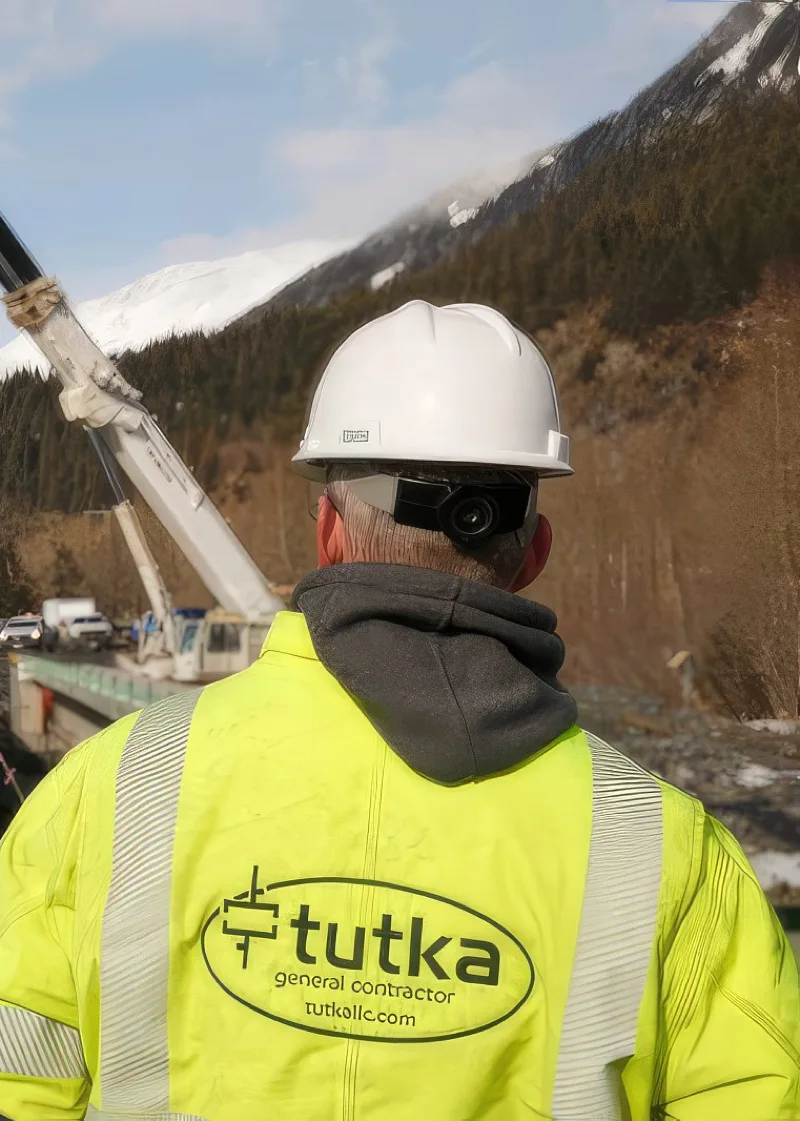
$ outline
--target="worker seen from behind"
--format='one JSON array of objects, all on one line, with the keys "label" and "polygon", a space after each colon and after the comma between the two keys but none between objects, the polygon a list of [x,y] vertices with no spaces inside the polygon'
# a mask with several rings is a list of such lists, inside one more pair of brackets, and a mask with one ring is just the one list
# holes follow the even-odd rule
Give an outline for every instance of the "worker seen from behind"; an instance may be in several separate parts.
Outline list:
[{"label": "worker seen from behind", "polygon": [[548,561],[552,529],[538,509],[539,481],[571,472],[550,369],[536,345],[495,310],[470,304],[438,308],[416,300],[358,330],[335,352],[318,387],[295,466],[325,486],[318,519],[319,568],[297,586],[292,610],[277,615],[258,662],[241,674],[172,698],[117,723],[70,753],[29,798],[0,847],[0,1111],[15,1121],[279,1121],[776,1121],[800,1116],[798,970],[782,930],[737,842],[701,805],[578,727],[576,705],[558,678],[565,654],[551,610],[512,594],[533,582]]}]

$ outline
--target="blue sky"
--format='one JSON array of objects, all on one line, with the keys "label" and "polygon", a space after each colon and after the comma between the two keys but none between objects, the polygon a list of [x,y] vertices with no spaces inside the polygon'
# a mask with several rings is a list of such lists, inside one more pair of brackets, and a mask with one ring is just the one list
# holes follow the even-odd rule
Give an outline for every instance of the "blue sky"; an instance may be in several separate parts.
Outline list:
[{"label": "blue sky", "polygon": [[729,8],[727,4],[658,0],[219,0],[0,0],[0,207],[48,271],[58,273],[75,299],[94,297],[167,264],[231,254],[299,238],[356,237],[466,172],[492,169],[558,139],[626,100],[682,53]]}]

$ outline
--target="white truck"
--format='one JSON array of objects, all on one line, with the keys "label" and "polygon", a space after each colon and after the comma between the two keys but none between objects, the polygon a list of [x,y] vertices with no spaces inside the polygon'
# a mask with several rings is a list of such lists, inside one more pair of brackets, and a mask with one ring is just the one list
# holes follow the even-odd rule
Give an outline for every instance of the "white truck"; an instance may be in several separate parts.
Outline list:
[{"label": "white truck", "polygon": [[158,654],[169,659],[170,674],[179,681],[202,681],[241,669],[255,659],[274,616],[285,605],[142,404],[141,395],[125,379],[80,325],[57,281],[47,277],[0,214],[0,283],[7,293],[4,299],[11,324],[26,332],[54,370],[63,387],[59,400],[65,418],[91,431],[105,463],[121,469],[160,520],[220,606],[201,619],[188,619],[172,609],[170,598],[132,506],[117,487],[115,510],[161,629],[157,647],[140,651],[143,659]]},{"label": "white truck", "polygon": [[71,597],[69,598],[53,598],[43,601],[42,608],[42,616],[46,624],[56,630],[63,624],[71,621],[77,617],[91,615],[97,611],[95,598],[83,597]]},{"label": "white truck", "polygon": [[109,645],[113,636],[113,625],[103,614],[97,611],[95,599],[87,597],[45,599],[42,606],[42,616],[45,624],[58,634],[58,643],[61,647],[76,649],[84,647],[95,650],[104,649]]}]

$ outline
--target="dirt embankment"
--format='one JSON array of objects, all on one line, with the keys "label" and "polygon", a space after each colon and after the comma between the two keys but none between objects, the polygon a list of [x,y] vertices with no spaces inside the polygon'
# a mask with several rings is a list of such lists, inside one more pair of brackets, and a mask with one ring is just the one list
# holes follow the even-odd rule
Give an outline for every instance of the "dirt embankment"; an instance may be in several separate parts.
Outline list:
[{"label": "dirt embankment", "polygon": [[[800,281],[793,271],[768,275],[758,299],[747,309],[704,324],[663,328],[638,343],[610,336],[601,326],[599,310],[572,316],[541,336],[553,362],[562,396],[564,425],[573,437],[574,478],[544,484],[540,506],[554,524],[555,542],[551,564],[535,588],[535,595],[555,608],[569,649],[566,679],[627,686],[676,699],[679,687],[666,662],[679,650],[691,651],[704,693],[738,716],[796,716],[800,700],[800,412],[796,405],[798,357],[800,353]],[[259,431],[217,450],[212,495],[254,557],[276,583],[292,583],[314,564],[313,522],[309,515],[307,486],[287,466],[293,449]],[[137,576],[111,514],[75,516],[42,515],[21,533],[21,558],[40,595],[94,591],[106,611],[122,614],[145,607]],[[179,603],[206,605],[209,597],[183,558],[145,511],[142,516],[167,581]]]},{"label": "dirt embankment", "polygon": [[759,299],[747,309],[703,326],[663,330],[639,347],[611,340],[588,383],[575,376],[576,358],[560,340],[570,336],[564,328],[550,343],[564,387],[564,411],[574,433],[575,479],[544,485],[541,504],[554,522],[556,537],[553,559],[536,592],[556,608],[571,654],[568,672],[570,679],[618,684],[676,695],[676,683],[665,663],[679,650],[692,652],[707,696],[714,690],[737,716],[797,716],[800,697],[800,411],[796,407],[800,350],[800,284],[794,272],[768,276]]}]

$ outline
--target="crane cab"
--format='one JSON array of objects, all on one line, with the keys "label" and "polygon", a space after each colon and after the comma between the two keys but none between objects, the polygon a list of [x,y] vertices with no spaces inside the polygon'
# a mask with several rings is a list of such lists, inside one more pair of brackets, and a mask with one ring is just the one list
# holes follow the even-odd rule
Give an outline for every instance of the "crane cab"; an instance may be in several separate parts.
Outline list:
[{"label": "crane cab", "polygon": [[246,668],[258,657],[269,627],[268,621],[249,621],[237,614],[218,610],[206,612],[200,609],[185,609],[173,611],[175,635],[174,678],[179,681],[192,682],[213,681]]}]

